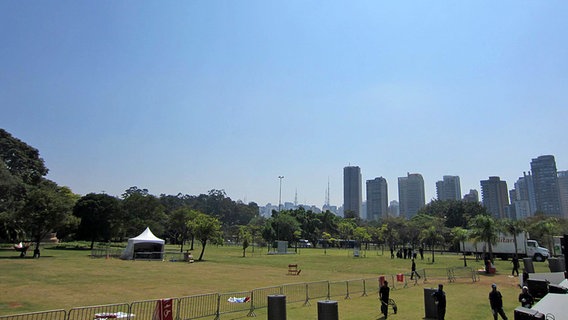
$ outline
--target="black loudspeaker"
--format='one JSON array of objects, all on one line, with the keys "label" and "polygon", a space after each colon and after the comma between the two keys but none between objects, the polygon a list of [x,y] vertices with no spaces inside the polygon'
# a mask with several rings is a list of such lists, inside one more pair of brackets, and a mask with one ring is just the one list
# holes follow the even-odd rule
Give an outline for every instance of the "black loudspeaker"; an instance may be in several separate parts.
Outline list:
[{"label": "black loudspeaker", "polygon": [[514,320],[531,320],[540,319],[544,320],[545,319],[545,315],[535,310],[527,308],[521,307],[517,307],[514,311]]},{"label": "black loudspeaker", "polygon": [[545,280],[536,279],[532,279],[528,278],[527,284],[529,291],[534,298],[539,299],[544,297],[548,292],[548,282]]},{"label": "black loudspeaker", "polygon": [[563,287],[559,285],[557,285],[549,284],[548,289],[549,293],[563,294],[567,294],[568,293],[568,289]]}]

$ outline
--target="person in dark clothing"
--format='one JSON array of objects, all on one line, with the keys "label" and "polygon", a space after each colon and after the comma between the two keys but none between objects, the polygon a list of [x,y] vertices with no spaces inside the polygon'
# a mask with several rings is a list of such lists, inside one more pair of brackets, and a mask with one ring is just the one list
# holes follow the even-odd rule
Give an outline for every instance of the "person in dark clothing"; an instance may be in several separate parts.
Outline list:
[{"label": "person in dark clothing", "polygon": [[444,291],[443,290],[443,284],[439,284],[438,289],[438,290],[433,293],[432,296],[434,299],[436,303],[437,307],[437,319],[440,320],[444,320],[445,315],[446,311],[446,296]]},{"label": "person in dark clothing", "polygon": [[534,297],[529,293],[528,288],[527,286],[523,286],[522,291],[519,295],[518,300],[524,308],[532,308],[532,306],[534,302]]},{"label": "person in dark clothing", "polygon": [[515,272],[517,277],[519,274],[519,260],[516,254],[512,259],[513,268],[512,271],[512,275],[515,276]]},{"label": "person in dark clothing", "polygon": [[424,255],[423,257],[424,251],[424,250],[422,246],[419,248],[419,253],[422,261],[423,259],[424,261]]},{"label": "person in dark clothing", "polygon": [[390,292],[390,288],[388,286],[388,282],[385,280],[379,290],[379,296],[381,304],[381,312],[384,316],[384,319],[387,319],[388,311],[388,305]]},{"label": "person in dark clothing", "polygon": [[526,286],[528,284],[529,274],[526,270],[523,270],[522,276],[523,278],[523,286]]},{"label": "person in dark clothing", "polygon": [[419,274],[418,272],[417,274],[415,261],[416,260],[412,259],[411,272],[411,276],[410,278],[412,281],[415,274],[419,280],[422,277]]},{"label": "person in dark clothing", "polygon": [[496,283],[492,284],[492,290],[489,294],[489,299],[491,308],[493,315],[494,320],[497,320],[499,314],[502,318],[502,319],[506,320],[508,319],[503,309],[503,305],[502,296],[501,294],[497,289]]}]

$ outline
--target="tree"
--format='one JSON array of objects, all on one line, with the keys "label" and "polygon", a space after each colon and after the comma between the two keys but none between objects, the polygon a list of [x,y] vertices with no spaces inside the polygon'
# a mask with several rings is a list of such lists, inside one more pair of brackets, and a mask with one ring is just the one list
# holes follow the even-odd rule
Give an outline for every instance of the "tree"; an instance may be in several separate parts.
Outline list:
[{"label": "tree", "polygon": [[199,213],[194,219],[188,222],[188,228],[195,236],[200,242],[202,246],[202,249],[198,261],[202,261],[207,242],[207,241],[211,241],[215,243],[221,243],[222,241],[221,224],[217,218],[201,213]]},{"label": "tree", "polygon": [[434,254],[435,250],[435,245],[441,241],[445,240],[444,239],[440,232],[439,228],[434,225],[430,225],[425,229],[422,230],[420,236],[421,241],[423,241],[430,244],[432,255],[432,263],[436,262],[435,261],[435,256]]},{"label": "tree", "polygon": [[504,219],[500,221],[501,227],[502,230],[509,234],[513,236],[514,247],[515,251],[515,256],[517,255],[518,249],[517,239],[517,235],[525,230],[525,228],[524,221],[520,220]]},{"label": "tree", "polygon": [[42,177],[48,174],[48,170],[44,164],[44,160],[39,157],[39,151],[16,138],[3,129],[0,129],[0,159],[11,174],[22,179],[23,183],[31,185],[37,185],[42,181]]},{"label": "tree", "polygon": [[546,217],[546,218],[535,223],[531,226],[531,230],[533,230],[533,233],[531,233],[539,236],[552,252],[553,246],[553,236],[558,233],[559,229],[559,219],[554,217]]},{"label": "tree", "polygon": [[252,237],[251,233],[248,227],[246,226],[240,226],[239,231],[239,238],[241,239],[242,243],[243,253],[243,257],[247,256],[246,255],[246,250],[248,247]]},{"label": "tree", "polygon": [[356,226],[354,221],[351,219],[343,219],[338,223],[338,227],[339,237],[344,240],[351,240],[353,236],[353,232],[354,232]]},{"label": "tree", "polygon": [[50,180],[44,179],[41,183],[30,190],[27,196],[25,204],[20,213],[25,232],[35,244],[35,249],[39,251],[39,247],[41,240],[45,238],[48,234],[64,224],[68,216],[72,214],[72,209],[76,201],[76,197],[68,187],[60,187]]},{"label": "tree", "polygon": [[[465,249],[465,241],[469,238],[469,232],[468,230],[461,227],[454,227],[451,232],[454,238],[458,243],[458,248],[461,243]],[[467,267],[467,262],[465,252],[465,250],[463,252],[464,267]]]},{"label": "tree", "polygon": [[91,242],[90,247],[92,251],[95,242],[101,240],[108,241],[112,238],[112,221],[118,219],[120,212],[120,200],[109,195],[101,194],[89,193],[78,200],[73,209],[73,215],[80,219],[78,230],[77,238],[83,240],[88,240]]},{"label": "tree", "polygon": [[158,198],[150,194],[147,189],[140,189],[137,187],[131,187],[123,193],[122,198],[123,196],[121,211],[124,216],[122,220],[122,236],[125,237],[129,235],[138,234],[142,230],[149,226],[151,230],[153,230],[156,235],[161,236],[164,234],[165,229],[162,221],[167,221],[167,217],[163,206]]},{"label": "tree", "polygon": [[[167,225],[168,223],[168,229],[171,236],[176,242],[180,244],[180,252],[183,252],[184,242],[191,237],[193,240],[193,236],[188,226],[188,222],[195,218],[199,213],[198,211],[190,209],[189,207],[182,207],[175,210],[169,215]],[[193,241],[192,239],[190,250],[194,250],[193,247]]]},{"label": "tree", "polygon": [[492,245],[496,243],[497,238],[499,230],[495,221],[491,216],[487,215],[477,215],[470,221],[471,237],[474,239],[485,242],[487,246],[488,251],[490,260],[494,262],[493,256]]}]

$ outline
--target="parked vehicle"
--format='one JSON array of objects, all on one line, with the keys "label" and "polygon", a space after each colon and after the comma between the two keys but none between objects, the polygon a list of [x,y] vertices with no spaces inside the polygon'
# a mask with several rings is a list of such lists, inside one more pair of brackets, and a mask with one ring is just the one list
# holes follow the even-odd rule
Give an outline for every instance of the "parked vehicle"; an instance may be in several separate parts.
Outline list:
[{"label": "parked vehicle", "polygon": [[312,248],[313,246],[311,242],[307,240],[303,239],[300,239],[298,243],[298,247],[303,248]]},{"label": "parked vehicle", "polygon": [[[536,240],[530,240],[527,232],[523,232],[516,235],[517,245],[517,251],[516,253],[519,258],[530,257],[536,261],[543,261],[550,257],[549,250],[540,246]],[[497,238],[497,242],[491,246],[494,256],[504,259],[512,258],[515,254],[515,250],[514,237],[511,235],[500,233]],[[485,242],[467,241],[460,245],[463,252],[467,254],[481,254],[488,251],[488,249]]]}]

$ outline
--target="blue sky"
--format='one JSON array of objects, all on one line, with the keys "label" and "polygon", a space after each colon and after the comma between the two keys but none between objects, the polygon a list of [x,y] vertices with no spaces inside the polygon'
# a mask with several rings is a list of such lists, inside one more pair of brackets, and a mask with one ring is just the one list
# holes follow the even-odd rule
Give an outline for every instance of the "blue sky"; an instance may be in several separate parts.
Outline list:
[{"label": "blue sky", "polygon": [[104,191],[118,196],[131,186],[148,189],[152,194],[198,194],[221,188],[233,199],[278,204],[279,175],[283,175],[282,201],[294,201],[296,190],[299,202],[322,206],[329,178],[331,204],[341,206],[343,166],[360,165],[364,181],[383,175],[389,184],[389,200],[397,199],[397,177],[420,172],[425,180],[427,201],[435,197],[435,182],[445,175],[460,175],[463,193],[480,188],[479,181],[497,174],[510,186],[529,168],[531,159],[544,154],[555,154],[558,170],[568,170],[567,132],[568,104],[568,1],[59,1],[0,1],[0,127],[39,150],[50,171],[48,177],[80,194]]}]

